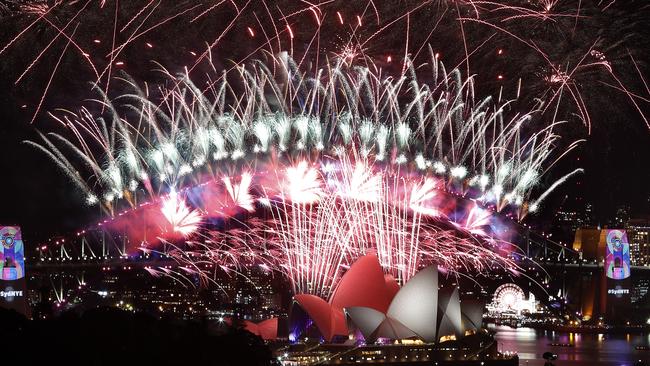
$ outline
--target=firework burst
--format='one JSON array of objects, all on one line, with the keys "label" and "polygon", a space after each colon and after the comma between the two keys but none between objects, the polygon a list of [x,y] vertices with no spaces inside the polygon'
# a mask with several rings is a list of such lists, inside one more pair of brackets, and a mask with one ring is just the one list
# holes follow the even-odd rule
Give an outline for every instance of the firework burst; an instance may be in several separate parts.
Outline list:
[{"label": "firework burst", "polygon": [[[206,282],[210,273],[196,263],[209,263],[226,271],[237,271],[240,266],[257,262],[279,271],[291,280],[294,291],[327,295],[335,286],[343,269],[359,256],[370,251],[376,252],[385,270],[405,282],[423,265],[436,262],[452,273],[472,271],[486,274],[498,267],[505,271],[519,268],[508,255],[507,244],[491,227],[499,222],[496,212],[512,212],[523,218],[533,199],[537,207],[547,194],[532,196],[539,178],[576,144],[558,150],[560,136],[554,132],[560,121],[541,126],[535,123],[538,107],[526,113],[509,113],[513,101],[498,103],[489,98],[475,100],[473,79],[463,79],[458,69],[447,72],[431,52],[429,84],[420,81],[412,64],[406,77],[385,78],[366,68],[351,67],[341,61],[328,66],[329,73],[307,77],[286,54],[273,59],[273,69],[259,62],[237,68],[233,74],[223,74],[202,91],[185,76],[170,79],[171,88],[161,88],[155,93],[137,88],[131,80],[123,79],[134,91],[111,101],[106,98],[95,101],[108,112],[98,118],[85,109],[77,113],[66,111],[51,115],[68,130],[42,135],[42,142],[27,142],[48,154],[87,196],[89,203],[97,203],[112,215],[121,207],[141,218],[145,229],[165,226],[155,222],[156,215],[139,215],[140,201],[155,203],[172,229],[186,237],[185,244],[174,244],[168,254],[180,262],[186,274],[202,276]],[[144,235],[170,244],[163,231]],[[466,214],[460,201],[474,201]]]},{"label": "firework burst", "polygon": [[172,227],[174,232],[177,232],[187,236],[197,230],[201,222],[201,215],[196,210],[190,209],[182,198],[180,198],[176,192],[172,192],[168,197],[162,199],[161,211]]}]

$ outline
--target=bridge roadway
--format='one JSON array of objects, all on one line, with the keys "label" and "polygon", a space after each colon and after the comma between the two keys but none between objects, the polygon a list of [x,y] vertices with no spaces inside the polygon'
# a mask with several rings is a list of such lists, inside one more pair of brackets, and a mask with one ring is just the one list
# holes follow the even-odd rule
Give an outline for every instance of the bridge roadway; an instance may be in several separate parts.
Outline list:
[{"label": "bridge roadway", "polygon": [[107,267],[125,267],[136,268],[153,267],[157,268],[162,267],[174,267],[179,265],[176,261],[169,259],[137,259],[137,260],[121,258],[110,258],[102,260],[72,260],[72,259],[64,261],[59,260],[47,261],[34,260],[26,262],[27,271],[52,270],[60,270],[71,269],[71,270]]},{"label": "bridge roadway", "polygon": [[[563,262],[565,263],[559,262],[551,262],[541,261],[537,262],[540,266],[545,267],[552,267],[579,268],[592,269],[599,268],[603,268],[603,263],[597,263],[589,262],[583,263]],[[629,266],[633,272],[642,271],[650,271],[650,266]]]},{"label": "bridge roadway", "polygon": [[[98,267],[121,267],[126,266],[139,268],[148,267],[157,267],[178,266],[177,262],[171,259],[162,259],[158,258],[152,259],[133,259],[121,257],[98,259],[93,258],[82,260],[54,258],[50,260],[40,260],[32,258],[31,260],[26,261],[28,270],[35,269],[63,269],[68,268],[73,269],[75,268],[80,269]],[[603,268],[603,263],[568,261],[559,261],[537,260],[533,259],[535,263],[543,268],[555,268],[559,267],[566,268],[579,268],[590,269]],[[631,270],[635,272],[640,271],[650,271],[650,266],[630,266]]]}]

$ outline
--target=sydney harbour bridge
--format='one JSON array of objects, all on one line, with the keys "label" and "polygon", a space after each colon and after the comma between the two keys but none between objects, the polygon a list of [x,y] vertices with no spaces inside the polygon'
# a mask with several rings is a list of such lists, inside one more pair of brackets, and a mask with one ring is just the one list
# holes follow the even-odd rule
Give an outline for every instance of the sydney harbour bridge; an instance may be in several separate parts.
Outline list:
[{"label": "sydney harbour bridge", "polygon": [[[543,305],[560,316],[572,318],[581,318],[586,294],[593,286],[593,279],[603,277],[604,263],[595,259],[586,259],[577,251],[566,245],[552,240],[546,235],[535,231],[523,225],[518,224],[511,242],[517,247],[508,255],[521,267],[521,273],[495,273],[491,276],[479,279],[484,294],[491,296],[499,286],[512,283],[531,294]],[[100,226],[95,229],[81,231],[71,238],[55,238],[38,248],[29,259],[27,271],[45,278],[63,274],[76,278],[79,284],[84,284],[84,276],[90,273],[124,271],[139,271],[144,273],[147,268],[163,269],[171,271],[181,265],[165,253],[165,248],[153,253],[133,250],[137,243],[131,243],[128,234],[117,234]],[[649,267],[631,266],[631,276],[639,278],[650,277]],[[50,285],[63,296],[64,291],[59,286],[57,281],[49,281]]]}]

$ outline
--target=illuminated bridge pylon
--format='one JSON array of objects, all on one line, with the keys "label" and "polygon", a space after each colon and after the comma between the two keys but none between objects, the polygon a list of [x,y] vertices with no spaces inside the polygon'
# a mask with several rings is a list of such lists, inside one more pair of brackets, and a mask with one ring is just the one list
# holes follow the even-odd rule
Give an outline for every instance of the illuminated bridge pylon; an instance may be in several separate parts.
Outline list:
[{"label": "illuminated bridge pylon", "polygon": [[146,261],[147,259],[156,260],[160,259],[160,256],[151,256],[136,249],[143,243],[132,243],[126,233],[117,233],[100,228],[99,229],[85,230],[70,238],[54,238],[36,248],[33,259],[37,264],[41,265],[60,263],[69,263],[86,264],[125,260],[129,259]]}]

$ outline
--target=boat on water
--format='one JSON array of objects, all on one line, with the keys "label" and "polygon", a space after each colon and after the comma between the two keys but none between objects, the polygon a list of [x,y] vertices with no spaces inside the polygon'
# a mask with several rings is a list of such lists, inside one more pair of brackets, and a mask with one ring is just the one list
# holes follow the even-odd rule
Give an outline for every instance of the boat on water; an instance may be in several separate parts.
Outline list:
[{"label": "boat on water", "polygon": [[551,346],[556,347],[574,347],[574,344],[568,343],[550,343],[547,345]]}]

